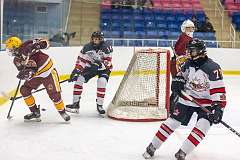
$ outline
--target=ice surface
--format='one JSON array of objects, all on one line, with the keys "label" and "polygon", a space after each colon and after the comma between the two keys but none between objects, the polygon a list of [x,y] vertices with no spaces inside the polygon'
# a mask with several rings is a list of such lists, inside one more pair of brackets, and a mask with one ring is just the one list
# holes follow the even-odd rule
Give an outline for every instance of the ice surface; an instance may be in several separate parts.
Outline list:
[{"label": "ice surface", "polygon": [[[97,114],[95,101],[96,91],[96,78],[84,85],[84,90],[81,103],[80,114],[76,115],[71,114],[72,116],[71,124],[65,124],[49,99],[45,91],[35,94],[37,104],[39,104],[47,110],[42,112],[42,122],[38,123],[29,123],[23,122],[23,116],[29,112],[22,99],[15,102],[11,115],[13,116],[12,120],[7,120],[6,118],[10,103],[0,107],[0,160],[80,160],[139,160],[143,159],[142,154],[154,135],[158,129],[161,122],[126,122],[118,121],[107,118],[102,118]],[[221,125],[214,125],[204,140],[187,158],[187,160],[239,160],[240,138]],[[227,91],[227,95],[228,103],[225,111],[223,120],[235,129],[240,132],[240,76],[225,76],[225,83]],[[155,160],[174,160],[174,153],[178,151],[182,143],[188,135],[194,124],[193,119],[188,127],[182,127],[177,130],[156,153]],[[111,77],[108,85],[105,103],[105,108],[111,101],[117,89],[122,77]],[[62,84],[62,94],[65,104],[71,103],[72,99],[72,90],[73,84],[67,82]]]}]

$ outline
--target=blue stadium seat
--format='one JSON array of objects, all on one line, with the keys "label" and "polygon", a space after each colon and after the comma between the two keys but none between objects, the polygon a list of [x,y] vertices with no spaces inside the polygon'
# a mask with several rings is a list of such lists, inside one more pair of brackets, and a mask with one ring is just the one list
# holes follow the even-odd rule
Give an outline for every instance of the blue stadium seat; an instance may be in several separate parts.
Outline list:
[{"label": "blue stadium seat", "polygon": [[167,28],[167,24],[163,23],[159,23],[156,25],[159,31],[165,31]]},{"label": "blue stadium seat", "polygon": [[111,9],[102,8],[101,10],[101,14],[111,14]]},{"label": "blue stadium seat", "polygon": [[136,33],[132,31],[123,31],[123,38],[136,38]]},{"label": "blue stadium seat", "polygon": [[160,31],[158,32],[160,39],[168,39],[168,32],[164,31]]},{"label": "blue stadium seat", "polygon": [[111,37],[114,38],[121,38],[122,36],[121,31],[117,30],[118,31],[112,31],[111,33]]},{"label": "blue stadium seat", "polygon": [[168,26],[168,30],[174,32],[179,30],[180,26],[177,24],[169,24]]},{"label": "blue stadium seat", "polygon": [[143,15],[143,11],[139,9],[134,9],[133,12],[134,15]]},{"label": "blue stadium seat", "polygon": [[145,37],[150,39],[154,39],[157,38],[155,39],[160,38],[158,32],[159,31],[153,30],[149,31],[146,31],[146,36]]},{"label": "blue stadium seat", "polygon": [[107,19],[105,20],[111,19],[111,14],[101,14],[101,19],[103,20]]},{"label": "blue stadium seat", "polygon": [[111,29],[114,30],[121,30],[121,23],[119,22],[113,22],[111,26]]},{"label": "blue stadium seat", "polygon": [[135,22],[134,26],[134,30],[137,31],[144,31],[145,29],[145,25],[143,21],[139,22]]},{"label": "blue stadium seat", "polygon": [[194,32],[193,37],[196,38],[203,39],[204,37],[204,33],[202,32]]},{"label": "blue stadium seat", "polygon": [[215,41],[211,41],[213,42],[206,42],[206,46],[210,48],[217,48],[217,42]]},{"label": "blue stadium seat", "polygon": [[169,32],[168,38],[171,39],[177,39],[179,37],[180,33],[181,32]]},{"label": "blue stadium seat", "polygon": [[110,31],[111,30],[111,26],[110,23],[101,23],[101,27],[100,25],[101,30],[105,30]]},{"label": "blue stadium seat", "polygon": [[131,9],[127,9],[126,8],[122,9],[123,16],[124,15],[132,15],[133,14],[133,10]]},{"label": "blue stadium seat", "polygon": [[116,15],[120,15],[122,13],[122,9],[111,9],[111,13]]},{"label": "blue stadium seat", "polygon": [[156,27],[155,23],[153,22],[155,21],[147,21],[145,26],[147,30],[148,29],[152,29]]},{"label": "blue stadium seat", "polygon": [[155,19],[157,21],[163,21],[161,22],[165,21],[165,17],[163,16],[156,16]]},{"label": "blue stadium seat", "polygon": [[144,38],[145,38],[146,33],[144,32],[146,31],[135,31],[136,37],[137,38],[141,39]]},{"label": "blue stadium seat", "polygon": [[101,31],[104,33],[104,37],[109,38],[113,37],[112,36],[111,31],[103,30]]},{"label": "blue stadium seat", "polygon": [[140,15],[136,15],[132,18],[136,21],[143,21],[144,19],[144,17]]},{"label": "blue stadium seat", "polygon": [[167,16],[166,19],[166,21],[176,21],[175,16]]},{"label": "blue stadium seat", "polygon": [[205,33],[204,34],[204,39],[209,40],[216,40],[215,33],[211,32],[207,32]]}]

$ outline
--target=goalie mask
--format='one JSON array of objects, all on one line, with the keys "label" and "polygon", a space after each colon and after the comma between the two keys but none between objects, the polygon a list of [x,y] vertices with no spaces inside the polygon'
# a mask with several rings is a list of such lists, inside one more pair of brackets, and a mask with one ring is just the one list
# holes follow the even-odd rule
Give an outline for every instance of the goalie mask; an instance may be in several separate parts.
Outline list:
[{"label": "goalie mask", "polygon": [[19,51],[19,49],[22,44],[21,38],[20,40],[18,37],[11,37],[9,38],[5,41],[6,47],[6,49],[9,55],[12,56],[18,56],[19,54],[18,49]]},{"label": "goalie mask", "polygon": [[195,29],[195,27],[194,23],[190,20],[188,20],[190,19],[186,20],[182,23],[181,27],[181,31],[185,33],[190,37],[193,37],[193,33]]},{"label": "goalie mask", "polygon": [[97,31],[96,31],[92,33],[91,38],[91,42],[93,45],[94,49],[98,49],[101,44],[102,44],[104,40],[104,36],[103,32]]},{"label": "goalie mask", "polygon": [[190,41],[187,45],[187,52],[190,58],[190,60],[197,64],[198,63],[204,59],[205,59],[207,53],[206,51],[206,47],[204,41],[198,39],[194,39]]}]

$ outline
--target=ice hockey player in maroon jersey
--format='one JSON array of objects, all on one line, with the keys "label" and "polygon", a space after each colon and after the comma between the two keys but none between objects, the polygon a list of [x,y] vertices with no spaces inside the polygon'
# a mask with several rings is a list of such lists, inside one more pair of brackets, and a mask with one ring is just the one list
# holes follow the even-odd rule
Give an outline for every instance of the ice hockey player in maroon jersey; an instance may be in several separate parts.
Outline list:
[{"label": "ice hockey player in maroon jersey", "polygon": [[56,108],[62,117],[65,121],[69,121],[70,117],[65,111],[64,103],[61,97],[61,91],[58,74],[56,70],[50,57],[46,54],[41,51],[41,49],[48,49],[49,45],[48,41],[43,39],[37,39],[29,40],[23,43],[18,37],[10,37],[6,42],[6,48],[9,53],[15,57],[13,61],[19,72],[17,76],[20,80],[25,80],[24,84],[20,88],[20,92],[22,95],[26,104],[30,108],[31,113],[24,116],[24,121],[41,121],[40,116],[41,116],[39,107],[36,105],[35,100],[31,92],[34,88],[35,90],[42,84],[46,89],[49,97],[53,102]]},{"label": "ice hockey player in maroon jersey", "polygon": [[[172,92],[177,93],[180,98],[179,98],[174,111],[167,120],[162,123],[159,129],[155,135],[152,141],[146,149],[143,155],[145,159],[149,159],[153,157],[155,152],[179,126],[183,123],[188,124],[194,112],[198,113],[197,114],[197,121],[194,127],[189,135],[182,145],[178,152],[175,154],[176,160],[184,160],[187,155],[191,153],[204,138],[212,125],[220,123],[223,115],[223,111],[226,105],[226,93],[223,81],[222,71],[219,65],[207,56],[206,48],[204,42],[198,39],[192,39],[187,46],[187,52],[190,57],[188,61],[182,66],[181,70],[173,79],[171,88]],[[197,105],[189,100],[181,94],[182,90],[192,97],[204,107],[211,111],[213,114],[208,114],[204,111]]]},{"label": "ice hockey player in maroon jersey", "polygon": [[[175,77],[180,68],[180,67],[188,58],[187,54],[186,53],[186,45],[191,41],[193,37],[193,33],[195,28],[194,23],[190,20],[186,20],[182,23],[181,28],[182,33],[179,37],[175,45],[174,50],[174,55],[171,60],[171,73],[172,77]],[[173,93],[172,93],[170,97],[170,114],[172,113],[174,109],[175,103],[177,100],[178,96]]]},{"label": "ice hockey player in maroon jersey", "polygon": [[183,56],[186,56],[186,45],[190,42],[188,41],[192,40],[193,36],[194,28],[195,30],[194,23],[190,20],[186,20],[182,23],[181,28],[181,30],[182,32],[177,41],[174,48],[175,52],[175,54],[172,60],[171,65],[171,73],[173,77],[176,75],[178,68],[177,64],[176,66],[176,61]]},{"label": "ice hockey player in maroon jersey", "polygon": [[106,87],[112,68],[112,54],[113,50],[111,46],[104,41],[104,37],[103,33],[99,31],[96,31],[92,33],[90,43],[86,44],[81,50],[76,62],[75,67],[70,76],[70,81],[76,81],[74,86],[73,93],[73,103],[69,105],[66,106],[66,110],[73,113],[79,113],[81,95],[83,90],[83,83],[86,83],[91,79],[96,76],[98,76],[97,85],[97,99],[96,97],[97,111],[101,114],[105,114],[105,110],[103,108],[103,104],[105,95]]}]

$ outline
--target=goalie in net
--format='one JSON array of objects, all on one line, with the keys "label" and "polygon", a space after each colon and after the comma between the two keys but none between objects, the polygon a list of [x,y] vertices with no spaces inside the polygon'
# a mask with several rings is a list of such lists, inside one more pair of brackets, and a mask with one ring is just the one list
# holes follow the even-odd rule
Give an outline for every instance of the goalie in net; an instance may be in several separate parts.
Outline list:
[{"label": "goalie in net", "polygon": [[170,77],[170,51],[163,49],[143,49],[134,53],[126,72],[114,97],[108,108],[107,112],[109,117],[115,119],[119,120],[134,121],[152,121],[163,120],[168,117],[169,99]]}]

